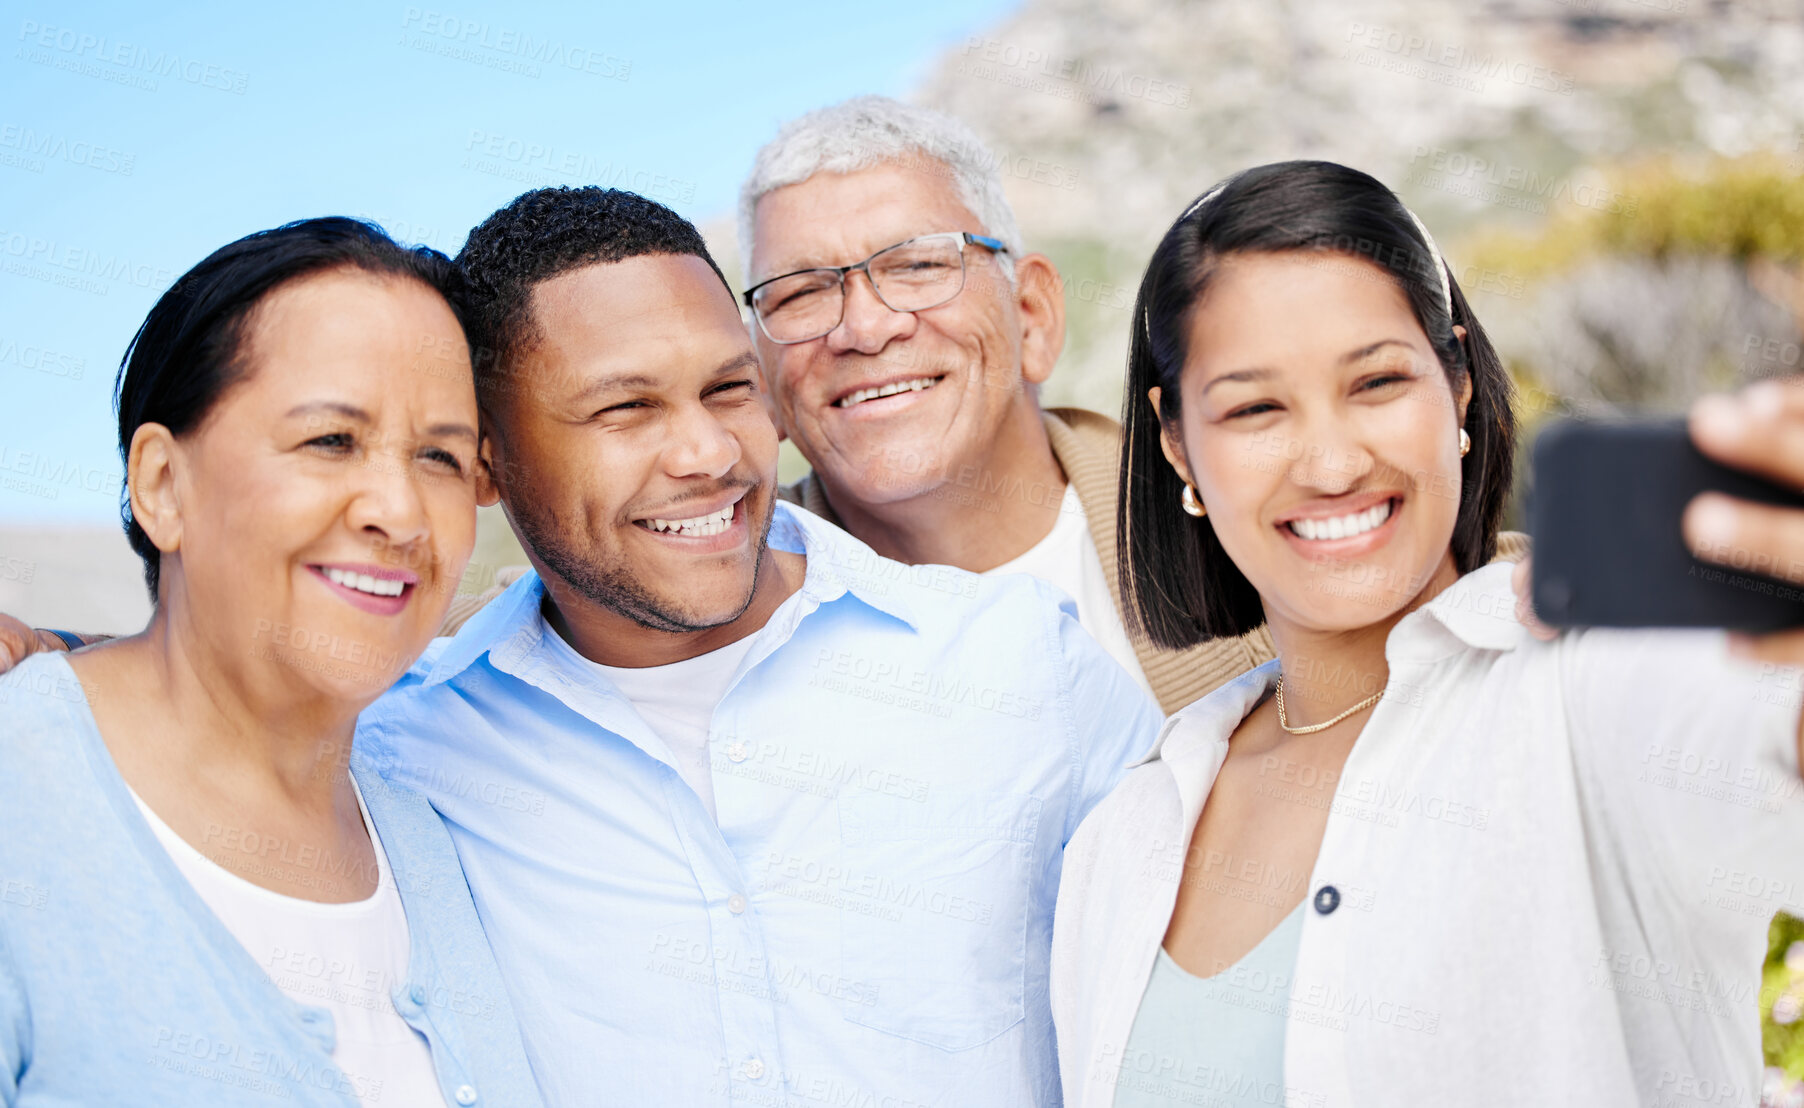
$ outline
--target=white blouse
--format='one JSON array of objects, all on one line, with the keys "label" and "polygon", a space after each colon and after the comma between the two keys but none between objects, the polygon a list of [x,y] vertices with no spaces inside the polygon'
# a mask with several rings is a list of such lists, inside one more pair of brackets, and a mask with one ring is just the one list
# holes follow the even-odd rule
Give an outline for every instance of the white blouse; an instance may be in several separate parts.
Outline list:
[{"label": "white blouse", "polygon": [[[322,1009],[332,1016],[334,1034],[333,1061],[349,1083],[345,1090],[364,1103],[401,1108],[444,1108],[446,1101],[440,1088],[429,1043],[401,1017],[390,995],[406,980],[411,942],[403,905],[383,847],[354,780],[353,785],[378,868],[376,893],[358,902],[322,902],[293,897],[270,890],[225,867],[184,840],[132,790],[132,796],[161,844],[204,902],[290,999],[303,1006]],[[253,872],[263,866],[253,834],[222,836],[220,850]],[[355,868],[347,859],[320,862],[318,875],[325,884]],[[291,844],[266,839],[279,857],[289,854]]]},{"label": "white blouse", "polygon": [[[1761,1062],[1757,1006],[1769,919],[1778,909],[1804,909],[1804,781],[1799,780],[1799,671],[1730,660],[1721,633],[1586,631],[1541,644],[1517,624],[1507,563],[1469,573],[1393,629],[1385,647],[1391,678],[1336,782],[1290,991],[1285,1058],[1286,1105],[1745,1105],[1757,1100]],[[1065,1100],[1070,1108],[1109,1106],[1132,1024],[1173,909],[1191,834],[1237,726],[1277,678],[1275,661],[1251,672],[1170,717],[1153,751],[1085,821],[1067,848],[1055,922],[1051,991]],[[1321,795],[1274,766],[1273,801]],[[1199,1075],[1198,1096],[1220,1095],[1206,1085],[1234,1075]]]}]

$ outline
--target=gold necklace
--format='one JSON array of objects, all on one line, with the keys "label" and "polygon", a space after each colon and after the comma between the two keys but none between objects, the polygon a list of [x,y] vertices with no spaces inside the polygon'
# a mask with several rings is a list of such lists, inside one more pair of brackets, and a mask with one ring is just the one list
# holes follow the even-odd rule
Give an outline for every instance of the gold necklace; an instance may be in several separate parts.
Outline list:
[{"label": "gold necklace", "polygon": [[1376,703],[1383,695],[1383,689],[1349,708],[1332,718],[1322,723],[1294,728],[1288,725],[1283,698],[1283,678],[1281,674],[1277,681],[1275,694],[1277,711],[1281,728],[1291,734],[1299,735],[1316,733],[1343,721],[1352,715]]}]

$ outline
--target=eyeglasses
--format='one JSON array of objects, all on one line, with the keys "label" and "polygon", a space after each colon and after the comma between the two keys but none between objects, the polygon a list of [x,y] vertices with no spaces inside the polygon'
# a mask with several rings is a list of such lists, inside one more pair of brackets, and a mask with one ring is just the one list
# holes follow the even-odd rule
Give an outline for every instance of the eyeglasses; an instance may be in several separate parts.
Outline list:
[{"label": "eyeglasses", "polygon": [[916,237],[880,250],[861,262],[849,266],[812,268],[774,277],[745,291],[742,298],[757,318],[761,331],[774,343],[786,345],[809,341],[832,332],[843,320],[846,276],[855,271],[864,271],[880,301],[894,312],[917,312],[945,304],[959,295],[965,284],[965,245],[977,245],[999,254],[1008,249],[1000,240],[967,232],[945,232]]}]

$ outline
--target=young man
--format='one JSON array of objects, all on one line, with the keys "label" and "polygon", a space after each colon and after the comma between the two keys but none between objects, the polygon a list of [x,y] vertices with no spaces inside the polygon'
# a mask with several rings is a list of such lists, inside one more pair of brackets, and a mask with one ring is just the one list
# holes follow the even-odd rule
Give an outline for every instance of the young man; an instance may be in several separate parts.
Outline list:
[{"label": "young man", "polygon": [[1154,706],[1043,582],[897,564],[776,496],[777,433],[767,417],[757,357],[733,299],[696,230],[672,212],[630,193],[555,188],[526,194],[476,228],[459,260],[472,283],[471,346],[491,352],[479,370],[487,460],[534,570],[434,648],[360,721],[359,747],[391,779],[423,791],[446,818],[548,1100],[562,1104],[1056,1104],[1058,1091],[1047,990],[1051,916],[1064,843],[1129,762],[1148,750],[1159,722]]}]

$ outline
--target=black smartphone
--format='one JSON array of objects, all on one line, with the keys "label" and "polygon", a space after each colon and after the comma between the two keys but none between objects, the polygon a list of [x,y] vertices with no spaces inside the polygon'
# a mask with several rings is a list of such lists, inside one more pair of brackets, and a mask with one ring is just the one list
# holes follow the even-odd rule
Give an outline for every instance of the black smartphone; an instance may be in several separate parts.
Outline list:
[{"label": "black smartphone", "polygon": [[1719,464],[1698,452],[1681,420],[1611,423],[1567,420],[1545,428],[1535,442],[1529,512],[1533,540],[1532,597],[1538,618],[1555,626],[1714,627],[1759,633],[1804,625],[1804,589],[1778,579],[1779,567],[1745,553],[1726,565],[1698,560],[1682,538],[1681,519],[1685,507],[1696,494],[1711,489],[1740,498],[1804,510],[1804,495]]}]

